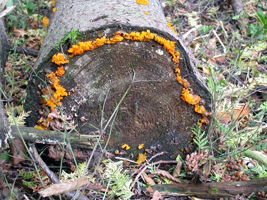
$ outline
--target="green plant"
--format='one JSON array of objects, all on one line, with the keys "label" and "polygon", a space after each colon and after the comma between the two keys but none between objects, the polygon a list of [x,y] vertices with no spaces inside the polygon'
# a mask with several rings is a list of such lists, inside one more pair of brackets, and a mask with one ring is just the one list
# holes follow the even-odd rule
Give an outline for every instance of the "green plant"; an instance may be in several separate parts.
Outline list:
[{"label": "green plant", "polygon": [[204,35],[208,33],[209,31],[213,29],[213,26],[212,25],[206,26],[208,25],[204,25],[199,28],[198,29],[199,32]]},{"label": "green plant", "polygon": [[21,1],[25,4],[27,11],[27,13],[30,17],[32,15],[34,11],[36,6],[35,3],[31,2],[33,1],[28,0],[26,1]]},{"label": "green plant", "polygon": [[255,24],[250,24],[248,30],[248,34],[259,39],[267,39],[267,12],[265,15],[262,10],[260,10],[256,12],[257,22],[259,23]]},{"label": "green plant", "polygon": [[[246,170],[246,169],[243,170],[247,172],[245,173],[248,173],[248,176],[253,179],[258,178],[262,178],[267,177],[267,167],[266,167],[262,165],[259,165],[258,162],[255,166]],[[255,173],[257,174],[255,177]]]},{"label": "green plant", "polygon": [[112,190],[111,193],[112,193],[120,198],[118,199],[129,199],[133,194],[131,191],[130,186],[132,182],[132,181],[128,175],[124,172],[122,172],[123,168],[123,161],[115,162],[114,162],[110,160],[106,160],[107,165],[105,170],[104,177],[105,179],[109,179],[109,184]]},{"label": "green plant", "polygon": [[208,142],[208,140],[207,136],[205,137],[204,138],[205,134],[205,130],[202,134],[201,131],[201,127],[200,129],[199,125],[195,125],[195,128],[191,128],[192,132],[194,135],[193,141],[195,142],[198,147],[198,152],[200,153],[201,150],[209,148],[207,147],[209,146],[206,146]]},{"label": "green plant", "polygon": [[60,45],[61,45],[65,44],[69,39],[70,44],[73,44],[77,42],[77,40],[84,37],[84,34],[81,33],[77,30],[73,30],[69,32],[68,32],[64,38],[56,44],[56,48],[59,49]]}]

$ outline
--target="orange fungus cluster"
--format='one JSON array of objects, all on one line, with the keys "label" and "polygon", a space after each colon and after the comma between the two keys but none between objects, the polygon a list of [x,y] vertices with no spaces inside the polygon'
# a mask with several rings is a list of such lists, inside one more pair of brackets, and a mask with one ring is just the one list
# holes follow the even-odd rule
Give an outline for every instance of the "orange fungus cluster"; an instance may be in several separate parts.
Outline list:
[{"label": "orange fungus cluster", "polygon": [[182,90],[181,94],[181,98],[183,101],[195,106],[195,112],[196,112],[202,115],[202,119],[200,119],[198,123],[201,127],[203,123],[205,124],[209,124],[209,121],[207,117],[211,117],[211,113],[207,111],[206,110],[204,106],[204,101],[201,101],[201,100],[200,96],[193,94],[193,90],[190,87],[190,85],[188,81],[180,76],[180,70],[176,64],[176,67],[174,71],[176,75],[176,79],[178,83],[182,85],[184,87]]},{"label": "orange fungus cluster", "polygon": [[65,64],[69,63],[69,61],[64,54],[60,53],[53,55],[52,60],[52,62],[60,66]]},{"label": "orange fungus cluster", "polygon": [[146,0],[136,0],[136,3],[142,5],[148,5],[150,3]]},{"label": "orange fungus cluster", "polygon": [[[76,45],[72,45],[72,47],[67,51],[71,54],[67,57],[66,55],[60,53],[56,54],[52,57],[52,62],[60,66],[55,73],[53,72],[47,75],[47,76],[50,81],[50,87],[49,92],[51,97],[47,97],[45,101],[46,105],[50,106],[52,111],[57,105],[60,105],[60,101],[64,98],[63,97],[68,95],[64,88],[60,85],[58,77],[60,77],[65,73],[64,69],[62,65],[69,63],[69,59],[77,55],[80,55],[87,51],[91,51],[106,44],[115,44],[124,40],[139,41],[149,41],[153,40],[158,43],[162,45],[165,50],[172,56],[172,60],[176,65],[174,72],[175,72],[177,82],[183,86],[183,89],[181,94],[181,98],[183,101],[195,106],[195,112],[200,113],[203,118],[199,120],[199,126],[203,123],[210,123],[207,117],[211,117],[211,113],[207,112],[201,100],[200,96],[193,94],[193,90],[191,89],[188,81],[180,76],[179,61],[180,57],[180,53],[177,51],[175,51],[175,46],[176,42],[168,40],[158,35],[147,30],[148,31],[126,33],[126,32],[117,31],[111,38],[106,38],[106,36],[97,39],[93,41],[80,42]],[[139,162],[143,161],[145,159],[145,155],[140,155]],[[121,148],[129,149],[131,147],[125,145]],[[146,1],[137,1],[140,2],[148,2]]]},{"label": "orange fungus cluster", "polygon": [[137,161],[136,162],[140,164],[144,162],[145,162],[146,158],[146,154],[139,153],[138,158],[137,156]]},{"label": "orange fungus cluster", "polygon": [[176,34],[178,34],[175,30],[173,26],[172,27],[171,23],[167,23],[167,26]]},{"label": "orange fungus cluster", "polygon": [[44,26],[44,27],[48,27],[49,25],[49,19],[46,17],[44,17],[42,21]]},{"label": "orange fungus cluster", "polygon": [[175,44],[176,42],[171,41],[159,36],[156,34],[152,33],[151,34],[149,30],[145,31],[139,32],[124,33],[117,31],[112,38],[106,38],[105,36],[101,38],[98,38],[94,41],[79,42],[78,45],[72,45],[72,47],[67,52],[71,53],[70,58],[71,58],[76,55],[80,55],[86,51],[91,51],[106,44],[115,44],[124,40],[124,39],[134,41],[149,41],[153,40],[162,45],[165,50],[170,54],[171,54],[173,58],[173,62],[178,63],[179,63],[179,57],[180,53],[177,51],[175,51]]},{"label": "orange fungus cluster", "polygon": [[60,101],[63,99],[63,96],[67,96],[68,95],[64,87],[59,84],[59,80],[57,76],[56,75],[57,71],[56,73],[53,72],[47,75],[51,83],[52,88],[54,89],[52,93],[53,93],[53,95],[49,97],[48,101],[46,103],[51,109],[52,111],[57,105],[61,105]]}]

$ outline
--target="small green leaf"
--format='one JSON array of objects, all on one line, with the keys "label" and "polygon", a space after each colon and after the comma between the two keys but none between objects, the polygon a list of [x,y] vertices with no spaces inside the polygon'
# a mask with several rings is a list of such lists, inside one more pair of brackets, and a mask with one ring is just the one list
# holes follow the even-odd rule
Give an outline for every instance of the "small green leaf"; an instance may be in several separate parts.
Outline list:
[{"label": "small green leaf", "polygon": [[27,1],[26,8],[29,16],[31,16],[32,15],[34,10],[35,10],[35,4],[31,1]]}]

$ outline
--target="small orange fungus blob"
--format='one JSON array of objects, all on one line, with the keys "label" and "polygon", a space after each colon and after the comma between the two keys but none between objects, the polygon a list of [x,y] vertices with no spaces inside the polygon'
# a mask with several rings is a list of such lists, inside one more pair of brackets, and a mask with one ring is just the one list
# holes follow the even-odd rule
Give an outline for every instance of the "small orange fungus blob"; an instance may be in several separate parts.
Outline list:
[{"label": "small orange fungus blob", "polygon": [[53,8],[52,12],[53,11],[54,14],[56,12],[56,8]]},{"label": "small orange fungus blob", "polygon": [[51,0],[52,6],[55,7],[55,4],[57,0]]},{"label": "small orange fungus blob", "polygon": [[167,23],[167,26],[177,35],[178,34],[175,30],[173,26],[172,27],[171,23]]},{"label": "small orange fungus blob", "polygon": [[55,73],[56,75],[61,77],[62,76],[64,75],[65,71],[63,66],[59,67],[58,67],[56,72]]},{"label": "small orange fungus blob", "polygon": [[116,150],[115,153],[117,155],[120,153],[119,150]]},{"label": "small orange fungus blob", "polygon": [[143,13],[146,15],[148,15],[148,12]]},{"label": "small orange fungus blob", "polygon": [[46,130],[46,128],[45,127],[36,125],[35,128],[39,130]]},{"label": "small orange fungus blob", "polygon": [[140,151],[143,147],[144,149],[144,144],[140,144],[139,143],[138,148]]},{"label": "small orange fungus blob", "polygon": [[44,26],[44,27],[48,27],[49,25],[49,19],[46,17],[44,17],[42,21]]},{"label": "small orange fungus blob", "polygon": [[146,154],[144,154],[140,153],[137,158],[137,161],[136,162],[140,164],[144,162],[145,162],[146,158]]},{"label": "small orange fungus blob", "polygon": [[61,65],[69,63],[69,60],[65,58],[64,54],[60,53],[53,55],[52,60],[52,62],[60,66]]},{"label": "small orange fungus blob", "polygon": [[186,102],[192,105],[195,105],[199,103],[201,99],[200,96],[191,94],[190,92],[189,94],[189,90],[185,88],[183,88],[181,95],[181,99],[185,102]]},{"label": "small orange fungus blob", "polygon": [[204,106],[196,105],[195,106],[195,112],[202,114],[206,111],[206,110]]},{"label": "small orange fungus blob", "polygon": [[136,3],[142,5],[148,5],[150,3],[146,0],[136,0]]},{"label": "small orange fungus blob", "polygon": [[127,144],[123,144],[121,147],[123,150],[125,147],[125,150],[129,150],[130,148],[131,147]]}]

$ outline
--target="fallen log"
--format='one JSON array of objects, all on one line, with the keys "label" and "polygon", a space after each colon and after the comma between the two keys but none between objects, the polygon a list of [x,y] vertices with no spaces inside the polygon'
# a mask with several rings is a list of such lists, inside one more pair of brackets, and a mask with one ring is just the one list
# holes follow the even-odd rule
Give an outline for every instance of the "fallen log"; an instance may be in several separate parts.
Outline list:
[{"label": "fallen log", "polygon": [[267,191],[267,178],[259,178],[252,180],[248,181],[226,182],[217,182],[198,184],[174,184],[158,185],[151,187],[155,190],[158,190],[162,195],[171,196],[192,196],[202,198],[212,198],[229,197],[233,197],[239,194],[249,194],[253,192]]},{"label": "fallen log", "polygon": [[79,146],[77,147],[83,148],[92,149],[97,142],[102,142],[102,140],[100,140],[100,135],[97,134],[93,135],[82,135],[74,134],[71,132],[65,132],[46,130],[39,130],[35,128],[31,127],[21,127],[11,126],[11,131],[8,136],[12,139],[23,139],[32,143],[43,144],[67,144],[69,143],[74,146]]},{"label": "fallen log", "polygon": [[[84,134],[98,130],[104,135],[106,141],[110,136],[108,150],[112,152],[119,149],[122,144],[128,144],[131,148],[128,152],[136,156],[145,149],[152,149],[154,153],[162,151],[167,151],[166,157],[174,158],[192,142],[191,128],[197,123],[202,124],[203,130],[207,130],[210,114],[211,96],[195,66],[194,59],[173,30],[168,25],[162,10],[160,0],[150,0],[147,5],[142,5],[130,0],[118,1],[112,0],[86,1],[82,0],[76,1],[56,1],[57,12],[50,17],[50,24],[30,81],[28,85],[25,106],[26,111],[32,111],[27,120],[27,126],[34,127],[38,120],[44,129],[48,129],[46,121],[52,119],[48,117],[55,110],[68,118],[72,124],[75,124],[78,132]],[[58,78],[53,74],[59,66],[64,67],[65,74],[57,72]],[[59,95],[59,85],[66,89]],[[144,149],[140,151],[137,146],[144,143]],[[53,81],[58,79],[56,88]]]}]

